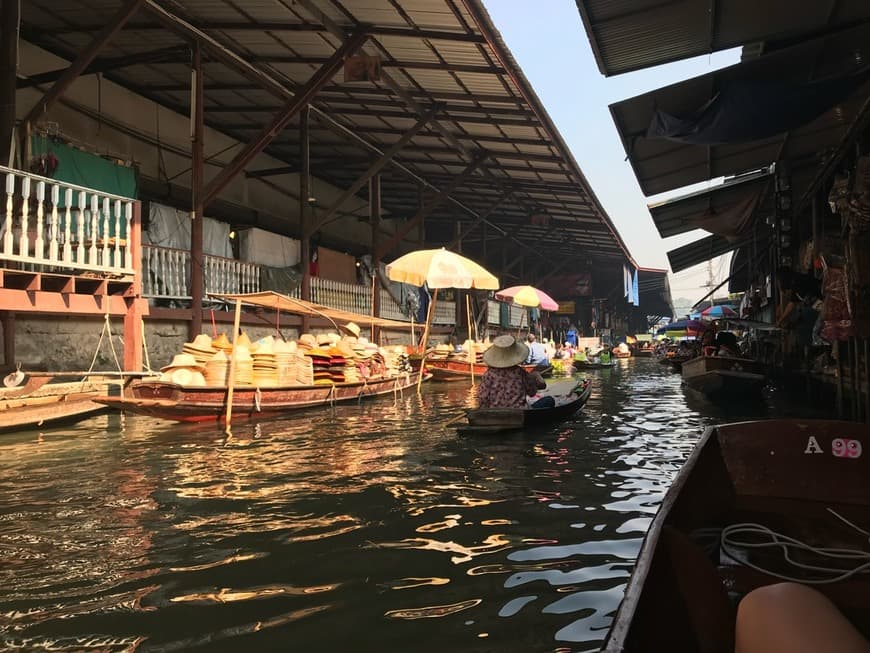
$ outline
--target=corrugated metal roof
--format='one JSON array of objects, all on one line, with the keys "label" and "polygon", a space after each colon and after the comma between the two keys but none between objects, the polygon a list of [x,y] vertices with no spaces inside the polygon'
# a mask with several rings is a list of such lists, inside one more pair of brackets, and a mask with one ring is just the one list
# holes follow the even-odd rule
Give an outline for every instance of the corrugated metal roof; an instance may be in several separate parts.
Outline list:
[{"label": "corrugated metal roof", "polygon": [[817,39],[753,60],[675,84],[611,105],[610,110],[641,188],[646,195],[661,193],[711,179],[759,169],[780,160],[792,161],[793,175],[799,175],[816,167],[827,151],[837,145],[859,112],[870,89],[866,84],[849,99],[810,123],[788,133],[762,140],[713,146],[677,143],[673,141],[646,137],[646,132],[655,111],[659,109],[676,116],[690,115],[711,100],[722,85],[733,79],[820,79],[854,69],[859,61],[870,61],[870,26],[865,25],[830,37]]},{"label": "corrugated metal roof", "polygon": [[864,0],[840,0],[836,2],[796,2],[792,0],[738,0],[702,2],[695,0],[576,0],[595,58],[602,73],[609,76],[761,41],[768,42],[767,50],[777,47],[775,42],[816,35],[870,19],[870,4]]},{"label": "corrugated metal roof", "polygon": [[[518,239],[533,214],[546,213],[555,225],[545,242],[537,242],[538,232],[514,255],[582,253],[601,259],[632,259],[626,248],[555,127],[492,24],[479,0],[335,0],[328,3],[212,0],[153,0],[154,4],[182,18],[261,71],[265,71],[291,91],[303,84],[336,49],[341,32],[365,24],[371,35],[364,51],[382,58],[382,81],[345,83],[340,72],[315,98],[311,135],[312,174],[339,187],[348,187],[369,166],[374,151],[387,149],[431,106],[441,104],[437,124],[431,121],[395,158],[404,168],[387,167],[382,173],[382,203],[391,214],[420,204],[420,177],[432,189],[443,188],[481,149],[491,152],[482,169],[451,194],[454,201],[435,210],[426,222],[434,229],[460,219],[467,224],[507,192],[509,196],[489,219],[497,229]],[[152,11],[142,10],[125,27],[122,33],[100,53],[100,59],[150,52],[157,47],[179,46],[178,56],[157,62],[117,68],[105,76],[186,115],[189,110],[189,57],[186,40],[157,20]],[[214,57],[206,57],[205,117],[209,125],[245,142],[265,126],[285,100]],[[120,2],[103,0],[79,0],[74,8],[63,0],[35,0],[22,5],[22,38],[68,59],[83,49]],[[298,121],[294,120],[266,151],[294,166],[299,152]],[[366,147],[337,133],[330,121],[345,126],[366,142]],[[597,226],[594,239],[584,230],[568,230],[574,224],[590,225]]]},{"label": "corrugated metal roof", "polygon": [[768,169],[760,172],[727,181],[708,190],[701,191],[649,206],[651,216],[662,238],[666,238],[698,229],[697,225],[689,221],[693,218],[697,218],[709,213],[719,213],[726,212],[746,199],[747,195],[763,191],[770,180],[770,175]]},{"label": "corrugated metal roof", "polygon": [[667,252],[672,272],[676,273],[724,254],[751,242],[751,235],[735,241],[730,241],[723,237],[716,235],[711,235],[686,245]]}]

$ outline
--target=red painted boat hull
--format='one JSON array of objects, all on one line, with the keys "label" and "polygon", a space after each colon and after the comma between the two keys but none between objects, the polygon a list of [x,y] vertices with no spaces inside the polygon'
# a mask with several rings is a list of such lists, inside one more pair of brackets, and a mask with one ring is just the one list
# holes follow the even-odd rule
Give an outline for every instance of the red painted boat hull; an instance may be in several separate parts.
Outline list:
[{"label": "red painted boat hull", "polygon": [[[295,410],[363,399],[400,392],[415,385],[417,376],[406,374],[402,376],[371,380],[365,383],[343,383],[331,385],[295,386],[256,389],[249,386],[239,386],[234,389],[232,415],[234,420],[257,419],[276,416]],[[181,422],[223,422],[225,417],[227,389],[222,387],[183,386],[157,381],[142,381],[131,385],[132,398],[101,396],[94,399],[98,403],[125,411]]]}]

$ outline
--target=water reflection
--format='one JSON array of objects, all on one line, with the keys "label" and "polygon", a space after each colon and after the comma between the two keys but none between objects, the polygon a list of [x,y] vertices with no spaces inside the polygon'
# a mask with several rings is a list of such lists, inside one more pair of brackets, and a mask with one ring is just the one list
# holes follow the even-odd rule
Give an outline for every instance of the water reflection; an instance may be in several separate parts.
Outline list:
[{"label": "water reflection", "polygon": [[12,435],[0,440],[0,638],[3,648],[120,651],[280,649],[357,650],[362,643],[381,651],[527,651],[594,650],[606,632],[629,575],[642,538],[667,487],[705,426],[716,421],[778,414],[788,409],[774,392],[759,406],[714,406],[685,394],[676,375],[651,360],[627,360],[612,369],[591,372],[594,388],[588,406],[574,420],[535,432],[497,438],[459,438],[445,424],[474,399],[467,385],[429,385],[421,398],[414,394],[299,414],[291,418],[236,426],[230,439],[212,427],[183,426],[137,417],[102,416],[66,430]]}]

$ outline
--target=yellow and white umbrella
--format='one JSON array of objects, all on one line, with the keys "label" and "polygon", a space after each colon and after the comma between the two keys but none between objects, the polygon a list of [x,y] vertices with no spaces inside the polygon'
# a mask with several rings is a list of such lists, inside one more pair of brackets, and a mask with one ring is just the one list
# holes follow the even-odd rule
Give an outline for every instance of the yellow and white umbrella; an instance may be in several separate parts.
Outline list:
[{"label": "yellow and white umbrella", "polygon": [[[418,286],[425,284],[434,291],[428,310],[421,345],[421,350],[425,356],[426,347],[439,288],[477,289],[494,290],[499,287],[499,280],[484,268],[470,259],[442,248],[415,251],[402,256],[386,266],[386,274],[390,280]],[[424,366],[421,362],[420,381]]]},{"label": "yellow and white umbrella", "polygon": [[496,290],[499,286],[498,279],[484,268],[470,259],[442,248],[415,251],[402,256],[386,266],[387,277],[391,280],[421,286],[425,283],[433,290],[441,288],[478,289]]}]

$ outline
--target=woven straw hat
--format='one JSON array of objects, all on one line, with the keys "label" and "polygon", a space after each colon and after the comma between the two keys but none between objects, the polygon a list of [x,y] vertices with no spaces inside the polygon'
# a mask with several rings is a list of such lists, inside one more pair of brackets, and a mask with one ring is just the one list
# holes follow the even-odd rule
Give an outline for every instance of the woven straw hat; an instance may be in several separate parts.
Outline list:
[{"label": "woven straw hat", "polygon": [[175,356],[170,364],[160,369],[164,372],[175,369],[187,368],[196,370],[202,372],[205,368],[199,364],[194,356],[190,354],[182,353]]},{"label": "woven straw hat", "polygon": [[313,334],[308,333],[304,333],[299,336],[298,341],[299,345],[306,347],[314,347],[317,345],[317,341]]},{"label": "woven straw hat", "polygon": [[352,322],[349,322],[341,327],[354,337],[359,338],[361,331],[360,327],[356,323]]},{"label": "woven straw hat", "polygon": [[483,360],[488,366],[496,368],[505,368],[520,364],[526,360],[529,353],[529,349],[524,343],[518,342],[513,336],[507,335],[503,335],[494,339],[491,347],[486,350],[483,355]]}]

